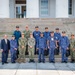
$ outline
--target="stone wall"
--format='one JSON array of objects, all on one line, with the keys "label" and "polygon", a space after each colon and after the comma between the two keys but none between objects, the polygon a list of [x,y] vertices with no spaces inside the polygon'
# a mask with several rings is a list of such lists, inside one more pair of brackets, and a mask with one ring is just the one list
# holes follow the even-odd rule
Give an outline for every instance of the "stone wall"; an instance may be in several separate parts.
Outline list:
[{"label": "stone wall", "polygon": [[23,31],[24,30],[26,25],[29,25],[30,30],[33,31],[34,31],[35,27],[35,26],[39,26],[40,31],[44,31],[44,29],[46,26],[49,27],[50,32],[51,30],[55,30],[56,27],[60,28],[60,32],[64,30],[66,31],[69,36],[72,32],[73,33],[75,34],[75,19],[74,18],[70,18],[69,20],[69,18],[63,19],[58,19],[50,18],[52,19],[48,18],[34,18],[28,19],[30,18],[22,19],[14,19],[6,18],[8,19],[4,18],[6,19],[0,19],[0,33],[2,34],[6,33],[11,34],[15,29],[16,25],[19,25],[20,26],[20,30]]}]

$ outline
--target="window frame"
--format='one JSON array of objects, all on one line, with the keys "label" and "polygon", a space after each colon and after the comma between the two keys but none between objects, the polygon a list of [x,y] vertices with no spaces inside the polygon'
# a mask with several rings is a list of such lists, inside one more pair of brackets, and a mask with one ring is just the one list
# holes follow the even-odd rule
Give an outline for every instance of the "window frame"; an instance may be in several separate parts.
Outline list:
[{"label": "window frame", "polygon": [[50,15],[50,4],[49,6],[50,0],[48,0],[48,14],[46,15],[41,14],[41,0],[39,0],[39,15],[40,17],[44,17],[45,18],[46,17],[47,19]]},{"label": "window frame", "polygon": [[[69,16],[72,16],[73,14],[73,0],[72,0],[72,4],[70,8],[70,0],[68,0],[68,12]],[[70,10],[71,11],[71,15],[70,12]],[[70,9],[71,7],[71,10]]]}]

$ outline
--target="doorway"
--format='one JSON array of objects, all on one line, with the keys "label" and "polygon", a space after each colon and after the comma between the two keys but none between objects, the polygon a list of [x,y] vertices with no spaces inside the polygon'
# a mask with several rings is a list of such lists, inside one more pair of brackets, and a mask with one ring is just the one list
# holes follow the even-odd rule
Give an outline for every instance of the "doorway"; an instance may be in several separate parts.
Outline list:
[{"label": "doorway", "polygon": [[26,1],[24,0],[16,0],[15,5],[15,17],[18,18],[26,18]]}]

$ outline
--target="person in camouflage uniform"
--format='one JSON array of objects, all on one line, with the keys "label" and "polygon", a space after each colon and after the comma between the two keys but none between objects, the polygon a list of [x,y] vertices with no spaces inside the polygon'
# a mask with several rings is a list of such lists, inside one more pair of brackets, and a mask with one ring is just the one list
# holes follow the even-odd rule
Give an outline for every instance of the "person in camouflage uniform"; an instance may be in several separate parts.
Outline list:
[{"label": "person in camouflage uniform", "polygon": [[20,63],[21,62],[25,62],[25,56],[26,46],[27,40],[24,36],[24,33],[22,33],[22,36],[19,40],[19,55],[18,62]]},{"label": "person in camouflage uniform", "polygon": [[[28,41],[29,36],[30,37],[31,30],[30,32],[29,28],[27,24],[24,31],[23,30],[24,35],[27,40],[27,43]],[[26,45],[26,49],[25,54],[28,55],[28,43]]]},{"label": "person in camouflage uniform", "polygon": [[75,41],[74,34],[71,35],[70,44],[70,49],[71,57],[71,61],[72,63],[75,62]]},{"label": "person in camouflage uniform", "polygon": [[29,51],[28,49],[29,55],[29,62],[35,62],[34,59],[34,52],[35,40],[33,37],[33,35],[34,34],[30,33],[30,38],[28,38],[28,47]]}]

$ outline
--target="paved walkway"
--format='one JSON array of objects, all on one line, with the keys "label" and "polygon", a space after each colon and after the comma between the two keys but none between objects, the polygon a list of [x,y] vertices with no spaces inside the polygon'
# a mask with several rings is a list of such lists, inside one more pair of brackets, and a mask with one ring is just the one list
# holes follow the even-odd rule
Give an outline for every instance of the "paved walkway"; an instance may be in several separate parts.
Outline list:
[{"label": "paved walkway", "polygon": [[10,64],[6,64],[2,65],[0,62],[0,75],[75,75],[75,63],[71,64],[73,63],[66,63],[68,64],[64,63],[53,63],[55,64],[51,63],[46,63],[48,62],[44,63],[25,63],[17,64],[19,63],[14,64],[8,63]]}]

